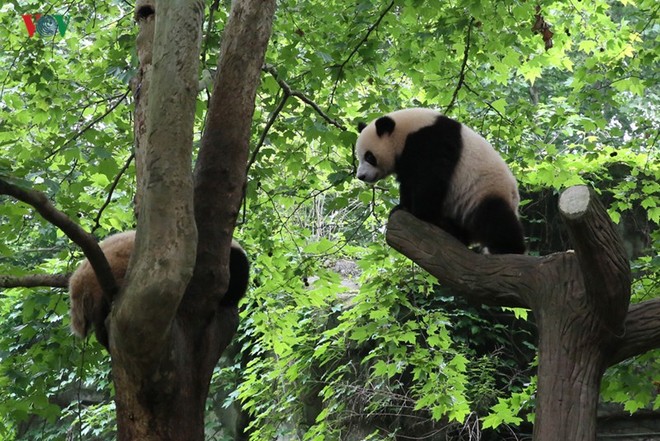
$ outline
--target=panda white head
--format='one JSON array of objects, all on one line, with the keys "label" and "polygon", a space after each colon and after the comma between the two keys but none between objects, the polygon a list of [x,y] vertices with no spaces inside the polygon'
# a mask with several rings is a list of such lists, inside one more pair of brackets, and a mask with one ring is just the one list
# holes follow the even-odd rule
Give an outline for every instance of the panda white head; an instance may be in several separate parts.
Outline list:
[{"label": "panda white head", "polygon": [[397,159],[405,147],[407,136],[425,126],[432,124],[440,113],[429,109],[411,108],[396,111],[378,118],[368,124],[358,123],[359,134],[355,148],[356,156],[359,162],[356,177],[364,182],[373,183],[394,173]]}]

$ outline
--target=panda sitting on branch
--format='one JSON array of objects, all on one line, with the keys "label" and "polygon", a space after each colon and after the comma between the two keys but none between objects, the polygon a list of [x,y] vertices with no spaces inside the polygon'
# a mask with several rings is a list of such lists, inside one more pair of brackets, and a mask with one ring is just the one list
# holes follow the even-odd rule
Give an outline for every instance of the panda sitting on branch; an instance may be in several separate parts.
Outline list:
[{"label": "panda sitting on branch", "polygon": [[466,126],[431,109],[412,108],[395,111],[380,117],[368,124],[358,123],[359,134],[355,148],[358,161],[357,178],[365,182],[373,183],[394,173],[400,185],[400,207],[422,220],[438,226],[467,245],[479,243],[490,254],[523,254],[525,250],[523,230],[518,217],[518,206],[520,199],[515,178],[502,158],[484,138]]}]

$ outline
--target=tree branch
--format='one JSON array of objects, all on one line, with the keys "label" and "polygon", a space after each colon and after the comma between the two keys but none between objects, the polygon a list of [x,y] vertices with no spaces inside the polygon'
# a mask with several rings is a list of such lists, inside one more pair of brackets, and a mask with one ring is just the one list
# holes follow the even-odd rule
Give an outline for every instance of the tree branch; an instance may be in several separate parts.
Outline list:
[{"label": "tree branch", "polygon": [[387,243],[418,264],[425,270],[439,279],[441,283],[454,289],[472,301],[488,305],[529,308],[536,293],[535,287],[529,284],[530,276],[539,271],[539,266],[555,258],[551,256],[541,258],[519,255],[483,255],[475,253],[449,234],[439,228],[420,220],[406,211],[400,209],[391,213],[387,227]]},{"label": "tree branch", "polygon": [[32,274],[34,275],[18,276],[0,275],[0,287],[5,288],[17,288],[22,287],[26,288],[41,287],[67,288],[70,274]]},{"label": "tree branch", "polygon": [[371,33],[376,29],[387,14],[391,10],[394,5],[394,1],[392,1],[381,13],[375,23],[370,26],[367,31],[363,37],[353,49],[346,59],[340,64],[338,70],[334,85],[330,97],[330,104],[333,104],[334,98],[342,72],[345,67],[363,44],[367,41]]},{"label": "tree branch", "polygon": [[614,365],[624,360],[644,353],[653,349],[660,348],[660,298],[655,299],[631,305],[629,309],[625,320],[624,327],[625,332],[622,338],[620,339],[616,348],[607,360],[609,365]]},{"label": "tree branch", "polygon": [[55,208],[47,197],[42,193],[34,190],[21,188],[0,178],[0,194],[6,194],[30,205],[46,220],[60,229],[75,243],[80,247],[94,270],[108,301],[112,299],[117,290],[116,282],[109,265],[94,236],[87,232],[71,220],[67,215]]},{"label": "tree branch", "polygon": [[267,135],[270,129],[279,115],[283,109],[290,95],[287,91],[283,89],[283,96],[275,110],[271,114],[254,149],[246,167],[246,175],[248,174],[250,169],[256,160],[257,156],[265,141]]},{"label": "tree branch", "polygon": [[104,210],[110,204],[112,196],[121,178],[127,169],[134,158],[136,154],[132,153],[129,157],[125,164],[119,172],[113,181],[108,194],[104,203],[97,214],[96,218],[94,220],[94,227],[92,228],[92,232],[96,231],[100,226],[100,219]]},{"label": "tree branch", "polygon": [[261,148],[270,129],[283,109],[290,96],[294,96],[310,106],[324,119],[330,124],[342,130],[346,130],[345,126],[340,122],[333,119],[328,115],[313,101],[300,91],[294,90],[283,80],[279,78],[278,74],[274,67],[266,65],[263,70],[271,74],[279,84],[283,92],[283,96],[275,110],[271,113],[264,129],[255,147],[246,167],[246,174],[256,160],[258,153]]},{"label": "tree branch", "polygon": [[232,8],[224,31],[213,91],[209,104],[206,124],[194,173],[194,198],[195,218],[200,237],[194,274],[181,308],[185,315],[195,319],[191,326],[204,326],[199,317],[210,317],[217,309],[218,299],[227,289],[229,251],[234,228],[244,190],[251,129],[257,87],[259,83],[267,45],[271,34],[272,20],[276,5],[275,0],[248,0],[232,3]]},{"label": "tree branch", "polygon": [[61,147],[58,148],[49,154],[47,155],[45,159],[48,159],[57,154],[67,147],[71,143],[73,142],[81,136],[88,130],[115,110],[121,102],[123,102],[130,92],[130,87],[118,100],[107,109],[107,111],[97,117],[89,123],[68,140],[64,142]]},{"label": "tree branch", "polygon": [[471,93],[476,96],[491,110],[499,116],[499,118],[505,121],[510,125],[514,125],[514,121],[509,118],[503,114],[490,103],[481,97],[480,94],[470,87],[467,83],[463,83],[462,87],[463,87]]},{"label": "tree branch", "polygon": [[291,89],[291,87],[283,80],[279,76],[274,67],[270,66],[265,66],[264,70],[272,75],[283,90],[286,96],[292,96],[296,97],[313,108],[318,114],[330,124],[342,130],[346,130],[346,127],[340,122],[333,119],[328,115],[312,100],[303,93],[299,91]]}]

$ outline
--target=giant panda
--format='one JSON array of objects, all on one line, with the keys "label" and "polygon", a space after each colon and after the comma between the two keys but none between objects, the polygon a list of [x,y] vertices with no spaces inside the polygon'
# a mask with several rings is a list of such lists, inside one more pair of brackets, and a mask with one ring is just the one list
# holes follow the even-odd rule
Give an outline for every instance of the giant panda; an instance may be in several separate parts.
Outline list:
[{"label": "giant panda", "polygon": [[394,173],[400,185],[400,208],[405,209],[420,219],[438,226],[448,232],[467,245],[479,243],[489,254],[525,253],[523,229],[518,218],[519,195],[516,180],[503,159],[485,139],[463,124],[430,109],[410,108],[392,112],[376,119],[369,124],[359,123],[355,150],[358,161],[357,178],[368,183],[373,183]]},{"label": "giant panda", "polygon": [[[71,329],[74,335],[84,338],[89,332],[94,324],[97,338],[101,344],[108,348],[107,332],[104,323],[110,308],[110,303],[106,299],[91,264],[86,258],[69,278]],[[232,239],[229,265],[230,277],[228,289],[220,302],[220,306],[231,307],[236,307],[247,290],[249,279],[249,263],[246,253],[237,241]],[[99,244],[110,266],[118,286],[122,287],[134,246],[135,238],[135,231],[125,231],[108,237]]]}]

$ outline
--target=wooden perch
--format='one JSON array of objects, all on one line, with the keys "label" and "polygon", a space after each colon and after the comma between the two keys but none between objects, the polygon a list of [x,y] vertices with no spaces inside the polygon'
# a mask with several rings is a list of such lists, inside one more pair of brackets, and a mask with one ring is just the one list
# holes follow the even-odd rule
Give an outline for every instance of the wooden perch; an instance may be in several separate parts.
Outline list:
[{"label": "wooden perch", "polygon": [[660,298],[651,300],[632,305],[629,308],[624,327],[624,333],[617,343],[612,349],[610,356],[607,360],[609,366],[614,365],[624,360],[644,353],[653,349],[660,348]]},{"label": "wooden perch", "polygon": [[522,306],[532,309],[538,327],[539,345],[538,391],[534,435],[534,441],[595,440],[596,409],[602,375],[607,366],[660,345],[660,299],[629,308],[631,273],[620,237],[602,205],[587,187],[579,186],[566,190],[560,197],[559,207],[576,250],[540,257],[509,255],[481,255],[473,252],[447,233],[399,209],[392,213],[388,222],[387,242],[437,278],[442,283],[468,299],[488,305]]},{"label": "wooden perch", "polygon": [[420,220],[405,210],[397,210],[391,213],[388,224],[386,240],[388,244],[405,255],[440,280],[442,284],[453,288],[472,301],[479,303],[496,306],[521,307],[530,308],[530,299],[536,289],[525,282],[530,279],[537,268],[537,258],[519,255],[481,255],[467,248],[459,241],[438,227]]}]

